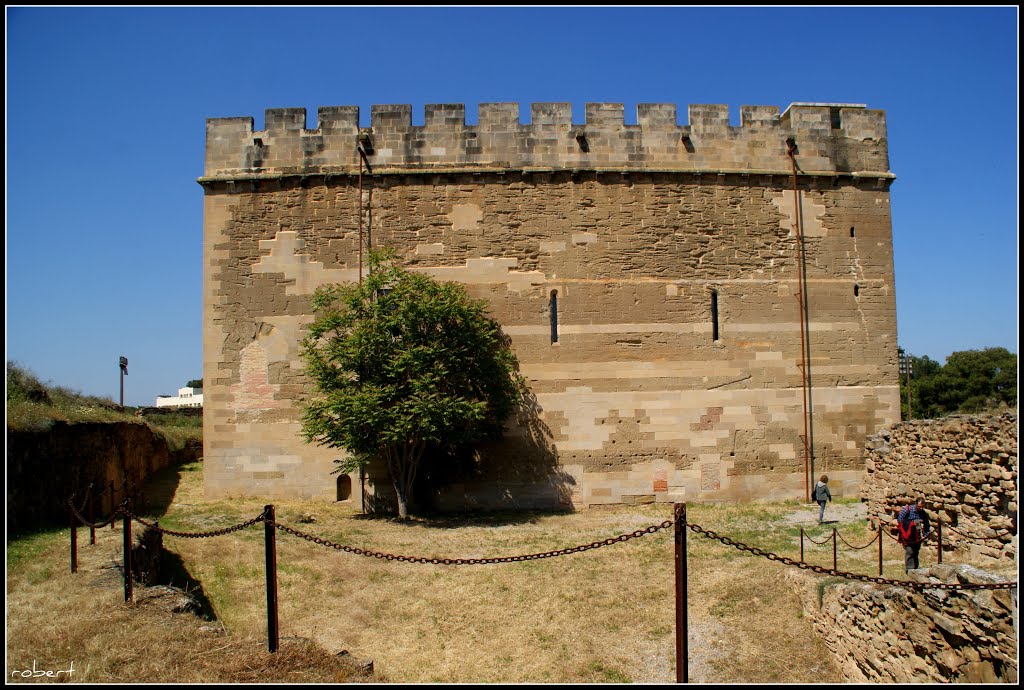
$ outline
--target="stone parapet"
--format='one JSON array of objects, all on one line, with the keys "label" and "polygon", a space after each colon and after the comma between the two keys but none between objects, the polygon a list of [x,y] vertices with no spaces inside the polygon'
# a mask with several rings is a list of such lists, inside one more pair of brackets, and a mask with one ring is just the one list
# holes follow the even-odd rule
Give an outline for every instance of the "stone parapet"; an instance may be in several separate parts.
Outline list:
[{"label": "stone parapet", "polygon": [[801,173],[808,175],[844,175],[890,179],[885,112],[854,104],[793,103],[780,115],[776,106],[740,106],[740,126],[731,126],[728,105],[689,105],[689,125],[678,125],[675,104],[638,104],[636,124],[625,124],[623,103],[587,103],[583,123],[575,122],[569,103],[532,103],[529,124],[521,123],[518,103],[484,103],[479,105],[477,125],[467,124],[464,104],[429,104],[424,107],[424,125],[412,125],[412,105],[373,105],[369,128],[360,128],[358,106],[319,107],[316,128],[307,130],[305,108],[267,109],[264,130],[254,130],[253,117],[208,118],[204,181],[287,175],[358,174],[361,144],[374,173],[486,169],[515,170],[552,169],[705,172],[790,173],[787,139],[796,142]]}]

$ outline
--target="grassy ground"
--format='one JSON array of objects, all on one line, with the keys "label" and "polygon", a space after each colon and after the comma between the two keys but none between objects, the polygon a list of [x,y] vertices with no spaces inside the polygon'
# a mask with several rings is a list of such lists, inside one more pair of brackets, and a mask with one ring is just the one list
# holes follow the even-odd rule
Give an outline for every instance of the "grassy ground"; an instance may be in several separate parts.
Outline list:
[{"label": "grassy ground", "polygon": [[[63,668],[74,662],[77,682],[242,681],[248,677],[274,682],[332,680],[354,672],[333,655],[347,649],[349,659],[374,658],[377,682],[564,682],[568,683],[669,682],[675,681],[674,553],[672,528],[590,551],[536,561],[468,566],[405,563],[340,552],[278,531],[280,626],[284,654],[267,654],[263,530],[260,525],[208,540],[165,537],[165,546],[179,555],[189,576],[200,583],[222,630],[200,631],[205,622],[191,616],[124,604],[119,572],[110,565],[120,559],[120,530],[99,530],[99,544],[88,546],[88,530],[80,532],[81,571],[69,574],[67,531],[42,533],[7,544],[8,669]],[[838,670],[807,620],[785,566],[689,532],[688,536],[689,672],[691,682],[748,683],[843,682]],[[411,556],[459,558],[503,556],[563,549],[642,529],[671,518],[671,505],[620,507],[567,514],[498,514],[402,522],[361,516],[348,504],[276,502],[278,521],[315,536],[362,549]],[[756,547],[797,558],[801,525],[809,537],[822,542],[836,526],[845,540],[857,547],[873,539],[858,503],[839,501],[830,508],[835,524],[816,525],[817,507],[796,504],[688,505],[688,521]],[[201,462],[160,473],[145,491],[163,528],[202,532],[230,526],[261,514],[265,501],[253,499],[207,502],[203,498]],[[877,548],[854,550],[840,545],[839,569],[877,575]],[[887,540],[884,576],[902,578],[901,549]],[[807,543],[806,561],[831,567],[832,548]]]},{"label": "grassy ground", "polygon": [[125,422],[146,424],[166,439],[172,451],[181,450],[190,439],[201,440],[202,426],[202,416],[171,413],[151,416],[144,420],[135,415],[135,408],[122,408],[110,399],[84,395],[66,388],[40,382],[35,375],[16,364],[8,362],[6,370],[6,418],[8,430],[43,430],[55,421],[76,422]]}]

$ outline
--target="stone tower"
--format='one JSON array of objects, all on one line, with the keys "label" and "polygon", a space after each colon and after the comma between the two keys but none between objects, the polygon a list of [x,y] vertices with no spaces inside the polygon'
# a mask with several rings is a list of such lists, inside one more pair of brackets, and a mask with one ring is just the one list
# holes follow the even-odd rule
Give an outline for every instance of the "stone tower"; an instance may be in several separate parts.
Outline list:
[{"label": "stone tower", "polygon": [[504,442],[481,449],[485,469],[438,489],[431,498],[437,507],[546,507],[684,500],[800,499],[823,471],[839,496],[859,486],[864,438],[900,418],[888,158],[884,112],[850,104],[793,103],[781,115],[777,106],[741,106],[739,127],[730,125],[727,105],[690,105],[687,126],[678,125],[675,105],[641,104],[634,124],[625,124],[623,104],[589,103],[582,122],[574,122],[569,104],[532,104],[528,125],[514,103],[480,104],[476,124],[467,124],[463,105],[426,105],[423,125],[413,125],[411,105],[372,106],[370,128],[360,128],[358,107],[320,107],[316,129],[307,129],[305,109],[267,109],[264,130],[254,131],[252,117],[208,119],[204,187],[204,451],[207,494],[359,500],[385,492],[382,473],[340,478],[331,474],[338,452],[301,441],[298,399],[307,389],[297,346],[310,319],[309,297],[320,284],[359,280],[361,245],[394,247],[411,269],[465,284],[472,296],[484,298],[510,338],[538,407],[509,427]]}]

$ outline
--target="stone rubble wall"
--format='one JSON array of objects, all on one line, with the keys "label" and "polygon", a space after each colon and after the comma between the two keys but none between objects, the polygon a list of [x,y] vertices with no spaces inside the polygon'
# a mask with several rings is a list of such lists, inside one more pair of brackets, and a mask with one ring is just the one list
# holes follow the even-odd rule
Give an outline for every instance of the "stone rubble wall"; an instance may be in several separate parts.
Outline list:
[{"label": "stone rubble wall", "polygon": [[[814,579],[798,574],[792,576],[800,579],[803,602],[813,624],[850,682],[895,683],[953,682],[972,683],[1017,683],[1017,648],[1016,635],[1017,599],[1015,590],[934,590],[914,591],[906,588],[847,582],[824,587]],[[923,582],[966,583],[1004,583],[1003,578],[967,565],[938,565],[930,568],[911,571],[910,579]]]},{"label": "stone rubble wall", "polygon": [[967,552],[989,558],[1016,558],[1016,546],[1018,421],[1016,411],[996,415],[957,415],[935,420],[914,420],[893,425],[868,438],[865,445],[866,475],[861,487],[861,496],[868,504],[867,515],[873,524],[890,522],[898,510],[915,496],[924,496],[931,521],[941,520],[943,550]]}]

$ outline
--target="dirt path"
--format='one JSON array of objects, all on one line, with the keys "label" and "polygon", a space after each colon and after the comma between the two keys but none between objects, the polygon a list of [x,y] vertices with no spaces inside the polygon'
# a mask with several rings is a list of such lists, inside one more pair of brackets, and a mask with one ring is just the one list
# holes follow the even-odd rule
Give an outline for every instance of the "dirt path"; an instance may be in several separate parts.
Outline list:
[{"label": "dirt path", "polygon": [[[831,524],[837,526],[852,523],[858,520],[867,520],[867,504],[862,502],[854,503],[841,503],[831,502],[826,505],[824,517],[824,524]],[[787,524],[799,526],[817,525],[819,506],[815,503],[800,506],[784,519]]]}]

